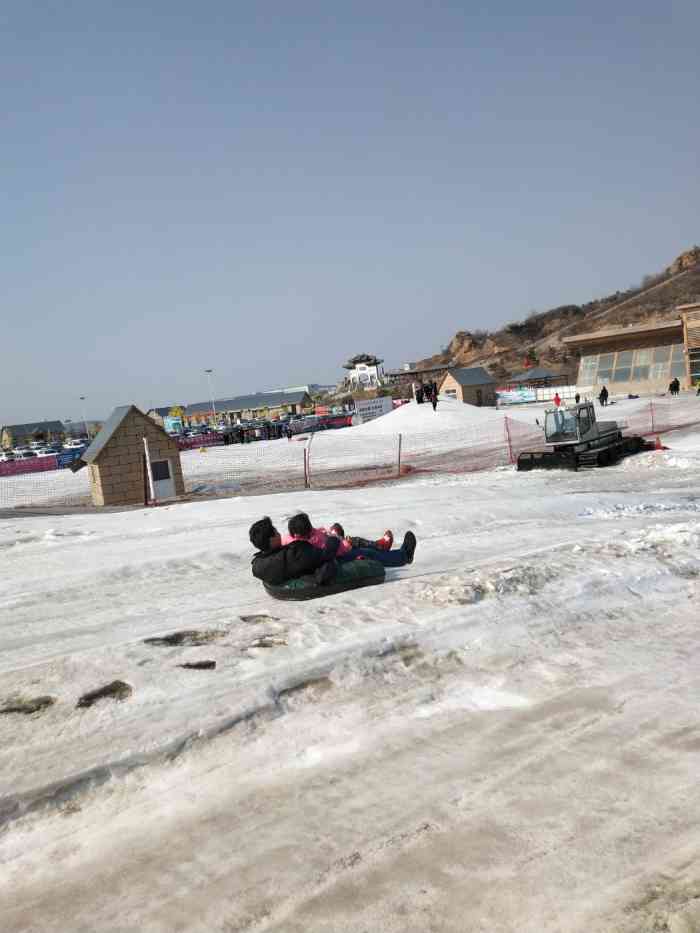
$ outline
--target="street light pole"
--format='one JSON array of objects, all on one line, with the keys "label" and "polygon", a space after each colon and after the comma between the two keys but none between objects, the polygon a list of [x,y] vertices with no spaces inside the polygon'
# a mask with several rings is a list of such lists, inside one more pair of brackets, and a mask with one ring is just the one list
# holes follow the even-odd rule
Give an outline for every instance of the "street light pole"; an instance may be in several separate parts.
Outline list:
[{"label": "street light pole", "polygon": [[85,404],[86,396],[80,396],[81,404],[83,419],[85,434],[89,441],[89,434],[86,417],[85,410]]},{"label": "street light pole", "polygon": [[207,375],[208,379],[210,394],[212,402],[212,408],[214,416],[215,422],[217,416],[215,404],[214,393],[212,378],[213,369],[205,369],[204,371]]}]

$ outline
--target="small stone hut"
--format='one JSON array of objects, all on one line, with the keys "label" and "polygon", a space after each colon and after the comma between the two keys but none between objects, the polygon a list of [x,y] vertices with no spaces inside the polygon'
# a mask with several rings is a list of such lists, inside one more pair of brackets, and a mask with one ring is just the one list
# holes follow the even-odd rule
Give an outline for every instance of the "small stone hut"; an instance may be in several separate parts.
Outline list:
[{"label": "small stone hut", "polygon": [[80,459],[88,465],[93,503],[98,506],[108,506],[144,503],[148,501],[174,498],[185,494],[180,458],[180,452],[176,442],[159,426],[133,405],[117,407]]},{"label": "small stone hut", "polygon": [[451,398],[477,406],[492,406],[496,404],[496,380],[482,367],[450,369],[440,384],[439,393]]}]

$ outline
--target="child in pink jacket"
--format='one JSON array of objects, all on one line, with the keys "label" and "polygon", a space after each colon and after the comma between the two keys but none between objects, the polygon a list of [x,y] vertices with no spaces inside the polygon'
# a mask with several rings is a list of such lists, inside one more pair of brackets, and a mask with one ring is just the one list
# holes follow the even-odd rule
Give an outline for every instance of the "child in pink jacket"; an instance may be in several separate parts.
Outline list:
[{"label": "child in pink jacket", "polygon": [[[282,546],[297,540],[305,540],[320,549],[324,550],[330,533],[323,527],[313,528],[307,513],[299,513],[291,518],[288,523],[289,533],[282,536]],[[336,554],[340,556],[348,553],[351,549],[351,544],[341,537]]]},{"label": "child in pink jacket", "polygon": [[291,518],[288,523],[289,533],[282,536],[282,545],[288,544],[295,540],[305,540],[320,549],[324,549],[329,536],[338,537],[340,541],[337,551],[337,556],[341,557],[349,553],[353,547],[370,547],[382,550],[389,550],[393,543],[393,534],[389,531],[385,532],[384,536],[376,542],[358,538],[359,539],[346,538],[342,526],[336,523],[328,530],[322,527],[314,528],[306,513],[299,513]]}]

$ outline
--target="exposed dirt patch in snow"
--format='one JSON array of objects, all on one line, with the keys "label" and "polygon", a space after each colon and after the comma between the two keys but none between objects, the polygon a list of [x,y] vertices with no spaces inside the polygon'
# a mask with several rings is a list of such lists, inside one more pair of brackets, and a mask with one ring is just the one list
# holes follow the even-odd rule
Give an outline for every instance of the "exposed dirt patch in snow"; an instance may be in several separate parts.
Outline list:
[{"label": "exposed dirt patch in snow", "polygon": [[184,630],[171,633],[167,635],[147,638],[143,640],[145,644],[162,647],[195,646],[204,645],[221,638],[225,636],[227,632],[220,630],[204,630]]},{"label": "exposed dirt patch in snow", "polygon": [[95,690],[89,692],[81,696],[77,704],[78,708],[89,708],[99,701],[105,699],[111,699],[119,701],[123,701],[132,695],[133,689],[127,682],[116,680],[108,684]]},{"label": "exposed dirt patch in snow", "polygon": [[18,698],[8,701],[4,706],[0,707],[0,714],[20,714],[29,715],[41,712],[55,703],[55,698],[51,696],[46,695],[32,698]]}]

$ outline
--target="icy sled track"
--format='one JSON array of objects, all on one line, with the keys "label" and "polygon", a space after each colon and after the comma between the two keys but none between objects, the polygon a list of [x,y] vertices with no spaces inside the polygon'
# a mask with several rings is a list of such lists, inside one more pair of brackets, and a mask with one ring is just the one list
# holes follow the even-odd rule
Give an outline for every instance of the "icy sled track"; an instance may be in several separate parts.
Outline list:
[{"label": "icy sled track", "polygon": [[[7,519],[0,540],[0,824],[0,928],[5,931],[365,931],[612,931],[693,930],[700,904],[698,598],[700,594],[700,443],[692,436],[675,440],[673,451],[651,453],[595,474],[517,474],[511,469],[348,492],[311,492],[204,503],[119,514]],[[416,531],[416,563],[389,574],[387,584],[306,604],[276,604],[251,577],[247,526],[263,513],[280,522],[300,508],[322,523],[340,519],[351,534]]]}]

